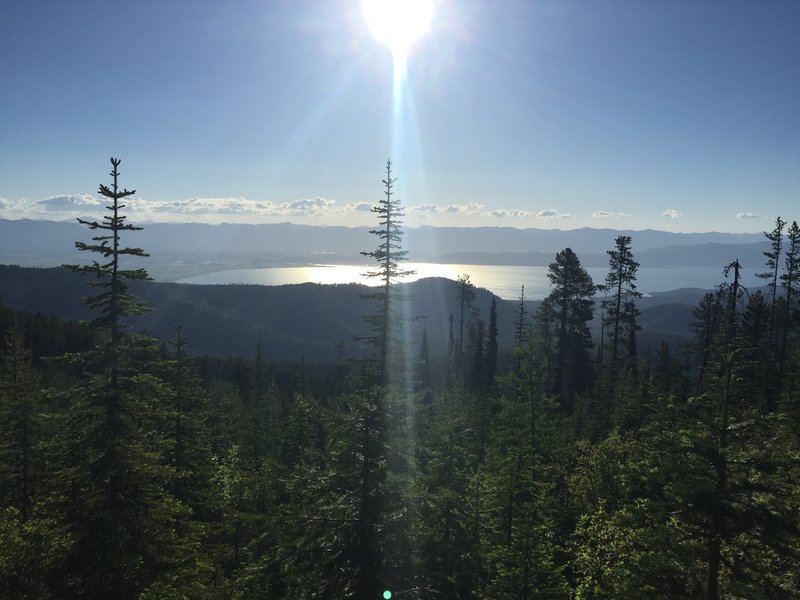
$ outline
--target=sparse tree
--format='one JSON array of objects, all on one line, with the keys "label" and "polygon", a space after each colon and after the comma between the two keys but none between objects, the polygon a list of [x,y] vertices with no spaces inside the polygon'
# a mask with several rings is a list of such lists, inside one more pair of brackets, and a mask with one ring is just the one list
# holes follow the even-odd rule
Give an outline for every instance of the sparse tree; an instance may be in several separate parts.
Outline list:
[{"label": "sparse tree", "polygon": [[784,380],[786,362],[789,355],[789,349],[790,333],[793,329],[794,311],[800,284],[800,228],[794,220],[787,230],[787,240],[788,246],[786,250],[784,265],[784,273],[780,276],[781,284],[785,291],[785,297],[784,312],[782,320],[782,332],[778,365],[778,383],[777,388],[780,393]]},{"label": "sparse tree", "polygon": [[475,298],[475,291],[468,274],[458,276],[456,286],[457,284],[459,307],[459,336],[457,356],[457,360],[461,363],[463,355],[463,350],[464,330],[467,319],[471,317],[473,311],[472,303]]},{"label": "sparse tree", "polygon": [[619,344],[622,339],[627,340],[626,359],[635,360],[635,333],[641,328],[636,321],[639,311],[634,302],[643,295],[636,289],[636,275],[639,265],[633,258],[630,236],[618,236],[615,241],[615,249],[607,251],[609,258],[609,270],[602,290],[610,296],[602,301],[602,307],[604,311],[603,324],[607,328],[607,335],[611,340],[611,365],[617,366],[619,355]]},{"label": "sparse tree", "polygon": [[374,259],[377,264],[376,269],[364,273],[367,277],[381,280],[381,291],[364,296],[378,301],[378,312],[367,319],[373,329],[367,340],[378,349],[378,368],[380,385],[386,385],[389,380],[388,364],[391,354],[397,350],[394,330],[398,324],[393,312],[392,285],[404,276],[412,275],[415,271],[401,268],[401,263],[408,260],[408,251],[402,249],[402,218],[404,214],[400,200],[394,197],[394,184],[397,179],[392,177],[391,160],[386,161],[386,177],[382,182],[384,186],[384,197],[370,210],[379,217],[379,228],[369,231],[380,239],[377,250],[360,253],[364,256]]},{"label": "sparse tree", "polygon": [[763,232],[770,243],[770,250],[763,253],[767,260],[766,266],[770,270],[760,273],[756,273],[757,277],[768,281],[768,285],[771,290],[771,295],[770,340],[774,341],[776,326],[776,306],[780,267],[781,256],[781,252],[783,245],[783,230],[787,223],[777,216],[775,227],[772,232]]},{"label": "sparse tree", "polygon": [[514,370],[515,374],[519,375],[521,367],[521,361],[523,349],[525,345],[527,328],[526,323],[525,296],[525,288],[522,284],[518,304],[518,308],[514,324],[514,330],[515,366]]}]

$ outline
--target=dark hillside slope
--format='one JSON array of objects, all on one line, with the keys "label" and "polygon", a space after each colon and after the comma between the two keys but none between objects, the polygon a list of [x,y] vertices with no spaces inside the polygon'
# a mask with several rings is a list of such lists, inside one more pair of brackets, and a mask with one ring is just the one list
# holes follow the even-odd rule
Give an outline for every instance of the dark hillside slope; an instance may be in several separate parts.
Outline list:
[{"label": "dark hillside slope", "polygon": [[[376,308],[374,302],[361,298],[373,288],[354,284],[340,285],[301,284],[278,286],[238,285],[196,285],[150,282],[140,282],[130,289],[147,301],[153,310],[131,322],[136,329],[144,329],[162,341],[174,338],[174,327],[181,324],[195,354],[230,355],[252,355],[257,343],[261,343],[267,358],[280,361],[298,361],[303,357],[311,361],[334,362],[341,356],[362,356],[370,351],[353,337],[367,333],[364,317]],[[85,320],[95,315],[80,303],[82,298],[92,291],[79,276],[62,268],[43,269],[0,266],[0,299],[4,304],[21,310],[51,314],[63,319]],[[412,320],[409,341],[413,344],[421,339],[422,329],[426,327],[432,352],[442,352],[446,345],[449,313],[456,313],[457,294],[454,282],[444,279],[428,279],[400,286],[400,292],[409,298],[401,306],[402,313]],[[498,311],[501,338],[510,339],[514,305],[498,300]],[[492,295],[487,290],[476,290],[475,305],[486,320]]]},{"label": "dark hillside slope", "polygon": [[[145,330],[162,341],[174,339],[176,325],[181,325],[194,354],[251,356],[259,342],[267,358],[276,361],[294,362],[302,359],[318,362],[335,362],[340,356],[351,357],[365,356],[371,351],[354,338],[367,332],[364,317],[375,310],[375,303],[361,297],[375,289],[355,284],[339,285],[302,284],[278,286],[238,285],[196,285],[139,281],[131,290],[147,301],[154,310],[130,323],[138,330]],[[79,276],[62,268],[29,268],[0,266],[0,302],[18,310],[51,314],[65,320],[88,320],[95,315],[80,303],[91,290]],[[459,301],[455,282],[439,277],[398,285],[399,294],[407,299],[397,306],[410,323],[408,339],[411,355],[416,356],[424,327],[427,332],[431,355],[441,355],[446,350],[450,315],[454,316],[454,333],[457,339],[459,331]],[[648,346],[663,342],[674,343],[688,336],[692,309],[703,292],[699,290],[686,290],[641,299],[641,321]],[[500,353],[511,353],[518,302],[497,299]],[[473,304],[484,321],[488,321],[492,293],[478,288]],[[535,313],[538,302],[526,302],[528,323]],[[464,351],[470,348],[468,328],[464,327]],[[642,344],[639,349],[646,354],[647,345]]]}]

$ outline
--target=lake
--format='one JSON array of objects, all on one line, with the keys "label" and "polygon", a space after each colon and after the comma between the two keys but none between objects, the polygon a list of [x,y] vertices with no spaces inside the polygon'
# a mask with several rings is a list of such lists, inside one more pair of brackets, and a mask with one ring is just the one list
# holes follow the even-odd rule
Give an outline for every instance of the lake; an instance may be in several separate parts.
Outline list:
[{"label": "lake", "polygon": [[[459,275],[468,274],[471,282],[476,286],[488,289],[503,299],[517,299],[524,284],[527,299],[540,299],[549,294],[550,288],[547,276],[548,268],[543,266],[511,266],[423,263],[407,263],[402,267],[416,270],[416,274],[402,280],[409,281],[430,277],[442,277],[455,280]],[[245,284],[274,285],[295,284],[308,282],[326,284],[358,283],[377,286],[380,282],[362,275],[374,266],[337,265],[312,265],[301,266],[227,270],[181,279],[177,283],[198,284]],[[642,267],[638,272],[637,280],[638,288],[642,293],[662,292],[689,287],[711,289],[725,280],[721,268],[704,267],[646,268]],[[763,281],[756,278],[754,269],[742,270],[742,284],[748,286],[763,285]],[[607,273],[607,268],[587,268],[595,283],[602,283]]]}]

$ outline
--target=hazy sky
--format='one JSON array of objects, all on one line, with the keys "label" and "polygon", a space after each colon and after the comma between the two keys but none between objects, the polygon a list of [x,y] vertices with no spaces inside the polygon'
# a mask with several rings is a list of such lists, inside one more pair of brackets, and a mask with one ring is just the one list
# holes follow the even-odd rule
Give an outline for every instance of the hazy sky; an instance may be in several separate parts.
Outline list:
[{"label": "hazy sky", "polygon": [[367,207],[380,197],[385,159],[393,154],[398,196],[407,206],[407,224],[644,228],[690,231],[757,231],[771,228],[775,216],[800,220],[800,1],[650,1],[438,0],[431,30],[411,48],[400,115],[393,110],[392,54],[371,36],[362,16],[360,0],[11,0],[0,7],[0,217],[62,218],[100,212],[95,195],[98,183],[108,183],[109,156],[123,158],[121,185],[138,190],[131,211],[137,221],[157,220],[373,224]]}]

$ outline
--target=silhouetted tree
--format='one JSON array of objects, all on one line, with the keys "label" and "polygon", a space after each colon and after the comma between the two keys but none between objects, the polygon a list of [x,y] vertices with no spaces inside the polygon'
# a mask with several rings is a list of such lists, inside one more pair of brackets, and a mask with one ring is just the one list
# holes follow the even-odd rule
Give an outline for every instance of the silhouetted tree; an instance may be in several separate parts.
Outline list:
[{"label": "silhouetted tree", "polygon": [[386,177],[382,182],[384,186],[384,197],[370,210],[379,217],[379,228],[369,231],[380,239],[377,250],[360,253],[375,260],[378,265],[376,269],[365,273],[367,277],[380,279],[382,291],[364,296],[378,301],[378,312],[367,319],[372,327],[372,333],[368,340],[379,350],[379,380],[382,385],[387,385],[389,376],[388,367],[391,353],[396,350],[394,331],[398,324],[393,312],[391,293],[391,287],[401,277],[413,274],[413,270],[402,269],[400,264],[407,259],[408,251],[402,249],[402,219],[404,215],[401,203],[395,196],[393,188],[397,178],[392,178],[391,161],[387,159],[386,168]]},{"label": "silhouetted tree", "polygon": [[515,370],[516,375],[520,373],[522,352],[526,341],[525,337],[527,330],[525,303],[525,288],[522,284],[514,325]]},{"label": "silhouetted tree", "polygon": [[697,389],[701,389],[704,382],[714,342],[720,331],[723,316],[722,303],[724,291],[721,287],[714,292],[707,292],[693,311],[693,320],[690,327],[695,336],[695,346],[700,357],[699,372],[697,384]]},{"label": "silhouetted tree", "polygon": [[764,234],[770,242],[770,250],[763,253],[767,260],[766,264],[768,271],[756,274],[758,278],[768,280],[768,284],[771,290],[770,315],[770,340],[774,342],[777,329],[776,322],[776,306],[781,257],[781,252],[783,245],[783,230],[787,223],[777,216],[775,227],[772,232],[764,232]]},{"label": "silhouetted tree", "polygon": [[64,465],[59,475],[68,530],[75,541],[65,565],[63,597],[136,598],[142,593],[167,594],[180,590],[193,566],[187,564],[186,545],[192,543],[179,533],[185,510],[163,487],[172,477],[162,454],[166,440],[161,432],[166,391],[163,382],[152,374],[153,362],[158,359],[154,339],[129,333],[126,318],[146,312],[146,305],[128,290],[129,282],[149,279],[145,269],[124,269],[121,258],[147,256],[140,248],[122,246],[121,234],[141,229],[126,223],[121,200],[136,192],[118,188],[119,159],[111,158],[113,186],[100,185],[99,193],[110,202],[102,222],[78,219],[92,231],[101,231],[90,243],[76,242],[77,249],[101,256],[89,265],[70,265],[71,270],[93,277],[88,284],[100,291],[84,299],[86,305],[99,311],[91,326],[104,338],[95,349],[63,359],[81,365],[84,375],[67,396],[71,405],[66,417]]},{"label": "silhouetted tree", "polygon": [[611,297],[602,301],[604,311],[603,324],[608,327],[607,334],[611,341],[612,354],[611,359],[612,365],[616,366],[619,358],[618,348],[620,339],[624,338],[627,342],[626,355],[628,360],[634,360],[636,351],[635,340],[635,333],[641,328],[636,321],[639,311],[634,302],[643,295],[636,288],[636,274],[639,264],[634,260],[631,248],[631,236],[618,236],[615,241],[615,249],[607,251],[609,258],[609,271],[606,277],[605,284],[601,289]]},{"label": "silhouetted tree", "polygon": [[497,313],[497,306],[496,299],[493,295],[490,307],[485,356],[485,385],[488,389],[493,386],[498,366],[498,336]]},{"label": "silhouetted tree", "polygon": [[794,220],[787,230],[787,246],[784,263],[784,273],[780,276],[781,284],[785,291],[785,299],[778,368],[778,381],[777,390],[781,393],[784,380],[786,362],[789,355],[789,349],[790,333],[793,328],[794,312],[797,301],[798,287],[800,283],[800,228]]},{"label": "silhouetted tree", "polygon": [[555,356],[556,384],[562,411],[570,413],[575,394],[584,391],[592,380],[591,362],[588,351],[592,346],[589,324],[592,318],[594,301],[595,287],[588,273],[581,265],[577,256],[569,247],[557,254],[555,262],[550,264],[548,275],[553,289],[546,300],[552,305],[556,320],[556,345]]},{"label": "silhouetted tree", "polygon": [[458,364],[460,365],[463,357],[463,351],[464,329],[468,319],[472,316],[472,303],[475,298],[475,291],[468,274],[458,276],[456,285],[458,291],[459,313],[459,335],[457,355]]},{"label": "silhouetted tree", "polygon": [[42,477],[43,459],[41,446],[43,433],[42,410],[39,388],[33,368],[30,352],[25,343],[22,331],[15,326],[7,336],[0,363],[0,504],[4,507],[13,507],[19,510],[23,521],[31,516],[39,495],[39,484]]}]

